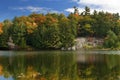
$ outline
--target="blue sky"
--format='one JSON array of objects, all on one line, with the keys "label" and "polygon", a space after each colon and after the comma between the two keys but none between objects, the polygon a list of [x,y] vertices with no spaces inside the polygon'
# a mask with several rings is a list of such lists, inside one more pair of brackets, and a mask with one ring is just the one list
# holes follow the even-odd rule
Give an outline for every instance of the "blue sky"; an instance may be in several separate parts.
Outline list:
[{"label": "blue sky", "polygon": [[42,13],[50,12],[63,13],[67,14],[67,10],[66,12],[65,9],[70,8],[71,8],[76,5],[77,5],[77,3],[72,1],[73,0],[1,0],[0,7],[0,21],[2,21],[6,19],[11,19],[16,16],[27,15],[28,15],[33,12]]},{"label": "blue sky", "polygon": [[120,10],[120,4],[119,6],[120,0],[1,0],[0,7],[0,21],[2,21],[6,19],[12,19],[16,16],[28,15],[32,13],[32,12],[41,13],[53,12],[58,13],[63,13],[67,15],[69,12],[73,12],[74,11],[72,7],[76,5],[81,13],[83,11],[85,6],[89,6],[91,8],[91,12],[93,12],[94,9],[100,11],[102,10],[110,12],[116,12],[114,13],[118,12],[119,14]]}]

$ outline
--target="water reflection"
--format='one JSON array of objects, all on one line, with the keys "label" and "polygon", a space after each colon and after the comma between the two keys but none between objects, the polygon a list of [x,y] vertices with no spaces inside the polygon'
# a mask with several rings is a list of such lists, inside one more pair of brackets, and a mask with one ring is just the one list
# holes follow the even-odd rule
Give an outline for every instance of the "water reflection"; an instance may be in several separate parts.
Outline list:
[{"label": "water reflection", "polygon": [[[76,80],[74,76],[76,76],[77,71],[76,69],[77,65],[76,64],[75,55],[72,53],[66,52],[65,54],[60,52],[12,52],[14,53],[8,52],[10,53],[5,53],[5,55],[0,56],[0,63],[4,69],[10,73],[10,75],[13,75],[13,78],[17,80]],[[8,56],[9,55],[11,56]]]},{"label": "water reflection", "polygon": [[[120,55],[115,53],[116,55],[113,54],[113,51],[112,52],[100,51],[90,51],[76,52],[72,52],[50,51],[32,52],[6,52],[2,51],[4,52],[0,52],[0,80],[119,80],[120,78]],[[119,53],[118,51],[117,53]],[[110,54],[111,52],[112,54]]]},{"label": "water reflection", "polygon": [[109,52],[107,53],[103,51],[103,53],[98,52],[97,54],[92,52],[93,53],[82,53],[78,54],[77,60],[78,62],[78,74],[81,80],[85,80],[83,79],[88,80],[120,80],[120,55],[115,53],[116,54],[109,54]]},{"label": "water reflection", "polygon": [[0,80],[13,80],[13,78],[8,71],[3,70],[3,66],[1,64],[0,66]]}]

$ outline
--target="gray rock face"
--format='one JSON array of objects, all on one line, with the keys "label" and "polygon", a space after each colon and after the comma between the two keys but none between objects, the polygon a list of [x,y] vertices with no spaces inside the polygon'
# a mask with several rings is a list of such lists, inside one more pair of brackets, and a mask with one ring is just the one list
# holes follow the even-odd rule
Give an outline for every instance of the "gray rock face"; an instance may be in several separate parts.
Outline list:
[{"label": "gray rock face", "polygon": [[77,50],[83,49],[87,46],[89,46],[96,47],[103,44],[104,40],[102,39],[100,39],[92,37],[78,37],[80,38],[76,38],[75,41],[75,45],[71,47],[67,48],[62,47],[61,50],[69,50],[67,51],[74,50],[72,51]]},{"label": "gray rock face", "polygon": [[84,48],[86,45],[89,46],[96,47],[103,44],[104,40],[99,38],[100,39],[92,37],[86,37],[88,38],[84,37],[80,37],[75,40],[76,42],[75,46],[77,50]]},{"label": "gray rock face", "polygon": [[11,49],[15,49],[15,44],[13,42],[12,37],[9,37],[9,39],[7,43],[9,48]]},{"label": "gray rock face", "polygon": [[80,37],[82,38],[78,38],[74,41],[76,41],[75,47],[77,48],[75,49],[79,49],[83,48],[87,41],[86,42],[86,38]]}]

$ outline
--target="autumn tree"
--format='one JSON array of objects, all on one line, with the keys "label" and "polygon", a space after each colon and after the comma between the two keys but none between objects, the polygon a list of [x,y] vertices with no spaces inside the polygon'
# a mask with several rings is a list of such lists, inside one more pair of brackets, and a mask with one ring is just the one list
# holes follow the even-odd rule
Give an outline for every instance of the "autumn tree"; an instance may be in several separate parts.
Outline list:
[{"label": "autumn tree", "polygon": [[3,26],[2,22],[1,24],[0,22],[0,34],[4,33],[3,32],[2,28]]},{"label": "autumn tree", "polygon": [[[116,42],[115,37],[116,37],[119,39],[116,41],[120,42],[120,25],[119,14],[117,13],[112,13],[100,11],[99,12],[95,10],[94,11],[91,15],[90,13],[90,8],[86,6],[84,10],[80,15],[77,7],[74,7],[74,13],[72,13],[67,16],[66,16],[63,14],[53,13],[41,14],[33,13],[28,16],[24,16],[16,17],[11,21],[10,20],[6,20],[1,23],[0,24],[0,46],[6,47],[7,45],[8,38],[11,36],[15,44],[19,46],[21,48],[25,48],[28,46],[39,49],[56,49],[64,47],[66,49],[73,46],[74,45],[74,41],[76,37],[92,37],[107,38],[106,40],[105,38],[105,45],[115,47],[116,44],[112,42],[112,41]],[[113,40],[109,37],[110,35],[113,36]]]},{"label": "autumn tree", "polygon": [[38,15],[38,16],[35,20],[36,24],[37,22],[38,27],[37,28],[32,35],[31,40],[30,42],[32,42],[29,44],[38,49],[46,49],[55,48],[53,49],[59,48],[60,43],[59,32],[58,24],[58,20],[50,15],[42,16],[44,15]]},{"label": "autumn tree", "polygon": [[9,20],[4,20],[2,24],[2,34],[0,36],[0,45],[3,47],[7,47],[8,45],[7,44],[10,34],[9,33],[9,29],[12,25],[12,22]]}]

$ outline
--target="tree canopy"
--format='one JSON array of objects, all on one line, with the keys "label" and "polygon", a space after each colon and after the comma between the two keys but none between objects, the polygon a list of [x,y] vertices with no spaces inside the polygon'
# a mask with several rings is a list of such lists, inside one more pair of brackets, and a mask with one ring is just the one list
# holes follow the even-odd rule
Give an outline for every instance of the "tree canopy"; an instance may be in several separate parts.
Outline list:
[{"label": "tree canopy", "polygon": [[[63,47],[67,48],[73,46],[75,42],[75,38],[78,37],[97,37],[105,39],[106,37],[109,39],[111,39],[107,36],[110,35],[115,34],[112,36],[119,36],[120,34],[120,25],[119,14],[117,13],[112,13],[100,11],[99,12],[95,10],[94,11],[93,13],[90,12],[90,8],[86,6],[84,11],[80,13],[77,7],[74,7],[74,13],[70,13],[67,17],[63,14],[52,13],[42,14],[33,13],[27,16],[14,17],[14,19],[12,20],[4,20],[4,21],[0,23],[0,46],[7,46],[7,42],[9,37],[11,36],[13,40],[14,43],[21,48],[26,48],[24,47],[30,46],[34,48],[41,49],[47,49],[52,48],[57,49]],[[112,42],[110,41],[108,39],[107,44]],[[110,31],[112,32],[107,32]]]}]

